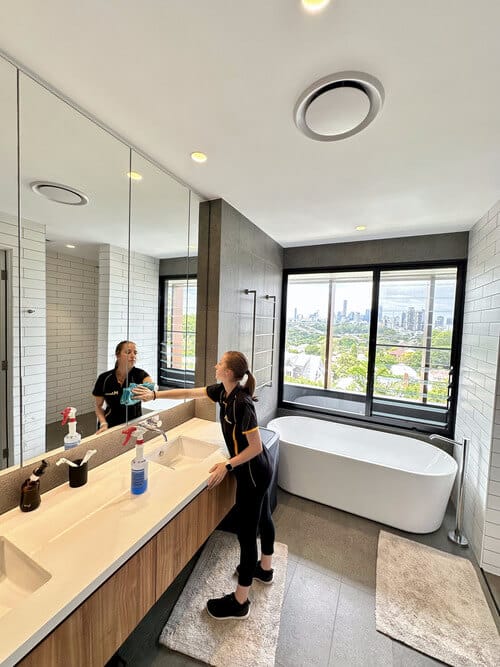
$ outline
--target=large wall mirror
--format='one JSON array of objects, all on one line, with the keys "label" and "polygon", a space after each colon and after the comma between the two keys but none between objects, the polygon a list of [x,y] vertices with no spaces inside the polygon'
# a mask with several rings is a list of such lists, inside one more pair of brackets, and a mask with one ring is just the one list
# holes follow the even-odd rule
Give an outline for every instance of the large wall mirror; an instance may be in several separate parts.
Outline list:
[{"label": "large wall mirror", "polygon": [[[189,342],[187,334],[189,301],[188,276],[188,249],[190,228],[189,219],[190,191],[148,160],[132,150],[131,169],[130,283],[129,300],[129,337],[136,345],[138,353],[137,365],[151,376],[161,388],[185,387],[188,383],[186,377],[188,363],[195,361],[190,356]],[[143,414],[153,410],[162,410],[172,406],[180,401],[165,398],[143,404],[142,409]]]},{"label": "large wall mirror", "polygon": [[0,153],[2,157],[0,187],[0,393],[0,470],[19,463],[21,458],[20,392],[19,371],[20,364],[19,347],[19,244],[17,152],[17,69],[9,63],[0,58]]},{"label": "large wall mirror", "polygon": [[[78,431],[85,437],[95,434],[97,426],[93,389],[98,375],[115,367],[115,345],[126,339],[137,345],[136,366],[145,369],[160,387],[191,386],[194,380],[195,346],[197,229],[199,198],[186,187],[10,63],[0,58],[0,144],[3,160],[0,193],[0,258],[2,274],[0,301],[2,335],[0,343],[2,362],[0,418],[1,430],[0,470],[61,447],[67,428],[61,426],[61,413],[68,405],[77,409]],[[143,414],[169,407],[179,402],[165,399],[143,405]]]},{"label": "large wall mirror", "polygon": [[62,410],[69,405],[77,409],[78,431],[85,436],[96,432],[96,421],[92,391],[98,375],[113,366],[115,345],[128,337],[129,176],[130,149],[122,143],[30,78],[21,73],[19,88],[21,248],[22,256],[21,344],[23,389],[23,460],[63,445],[60,426]]}]

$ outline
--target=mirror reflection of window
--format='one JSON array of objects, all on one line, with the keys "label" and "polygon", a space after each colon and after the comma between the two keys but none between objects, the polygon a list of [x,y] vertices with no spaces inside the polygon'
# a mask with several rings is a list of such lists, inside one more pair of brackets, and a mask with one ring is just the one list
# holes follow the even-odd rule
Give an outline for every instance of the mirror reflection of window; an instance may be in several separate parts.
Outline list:
[{"label": "mirror reflection of window", "polygon": [[162,277],[161,282],[161,320],[159,346],[160,385],[164,388],[187,387],[194,387],[196,330],[196,292],[197,286],[195,277],[190,276],[188,281],[184,278],[175,278]]}]

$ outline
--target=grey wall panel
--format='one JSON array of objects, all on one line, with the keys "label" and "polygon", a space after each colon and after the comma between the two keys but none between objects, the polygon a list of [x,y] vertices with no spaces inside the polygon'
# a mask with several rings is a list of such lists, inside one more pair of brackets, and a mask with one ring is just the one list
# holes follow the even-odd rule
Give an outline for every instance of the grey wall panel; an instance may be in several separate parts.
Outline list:
[{"label": "grey wall panel", "polygon": [[468,250],[468,232],[452,233],[376,240],[302,247],[284,248],[284,269],[291,269],[334,267],[396,263],[466,259]]},{"label": "grey wall panel", "polygon": [[[204,379],[197,373],[197,385],[211,383],[214,378],[214,364],[227,349],[241,350],[250,358],[252,349],[252,324],[253,298],[245,294],[245,289],[257,290],[258,309],[266,307],[263,300],[267,293],[277,297],[272,386],[258,389],[259,401],[256,405],[259,422],[263,426],[274,415],[277,407],[277,393],[279,346],[279,316],[281,304],[281,288],[283,264],[283,249],[274,241],[223,199],[201,204],[200,211],[200,248],[208,248],[206,262],[200,258],[198,276],[198,290],[207,293],[205,312],[198,310],[197,339],[200,335],[199,346],[197,342],[197,357],[204,360]],[[200,324],[206,318],[205,333]],[[203,412],[206,416],[207,408],[203,406]]]}]

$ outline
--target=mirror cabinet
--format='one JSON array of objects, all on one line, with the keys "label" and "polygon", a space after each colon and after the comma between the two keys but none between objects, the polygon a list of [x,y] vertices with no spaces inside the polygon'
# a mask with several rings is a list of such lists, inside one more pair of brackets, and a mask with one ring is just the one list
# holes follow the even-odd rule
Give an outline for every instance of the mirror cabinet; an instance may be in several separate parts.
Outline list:
[{"label": "mirror cabinet", "polygon": [[[67,427],[61,427],[61,412],[68,406],[77,408],[77,430],[85,437],[95,433],[97,425],[93,390],[98,374],[114,368],[116,345],[121,341],[134,341],[138,351],[136,366],[144,369],[160,386],[189,386],[194,378],[194,323],[196,312],[196,264],[199,197],[148,159],[9,62],[0,58],[0,144],[3,159],[0,198],[0,259],[2,271],[1,296],[1,342],[2,376],[0,471],[62,446]],[[169,407],[178,401],[162,399],[143,405],[143,414]]]}]

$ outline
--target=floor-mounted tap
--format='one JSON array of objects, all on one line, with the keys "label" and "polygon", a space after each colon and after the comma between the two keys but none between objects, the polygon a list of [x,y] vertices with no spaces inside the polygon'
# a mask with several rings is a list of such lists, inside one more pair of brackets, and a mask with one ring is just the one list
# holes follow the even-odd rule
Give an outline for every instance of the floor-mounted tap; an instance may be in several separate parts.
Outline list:
[{"label": "floor-mounted tap", "polygon": [[464,488],[466,461],[467,449],[468,440],[464,438],[462,443],[440,435],[438,434],[433,434],[429,436],[429,440],[437,440],[461,447],[463,448],[461,462],[461,467],[457,500],[455,529],[448,532],[448,538],[453,542],[463,547],[467,547],[469,543],[462,531],[464,496]]}]

